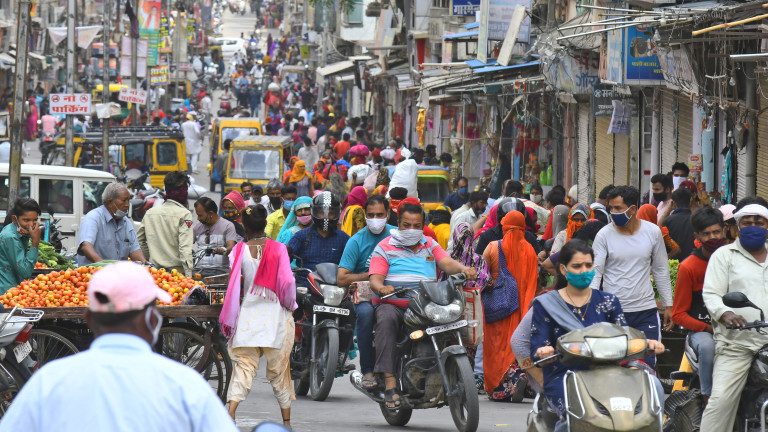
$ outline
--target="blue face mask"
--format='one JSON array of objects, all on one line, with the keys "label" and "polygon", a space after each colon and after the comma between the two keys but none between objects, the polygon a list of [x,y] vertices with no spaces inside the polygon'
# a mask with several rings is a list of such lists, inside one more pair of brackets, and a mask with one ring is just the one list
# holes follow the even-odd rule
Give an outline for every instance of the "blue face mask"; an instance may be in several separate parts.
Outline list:
[{"label": "blue face mask", "polygon": [[462,195],[466,195],[468,192],[468,188],[464,187],[466,188],[460,188],[458,191],[459,194]]},{"label": "blue face mask", "polygon": [[765,244],[768,231],[766,228],[755,226],[746,226],[748,227],[741,228],[739,232],[739,240],[742,246],[746,249],[752,251],[760,250]]},{"label": "blue face mask", "polygon": [[630,221],[631,217],[626,215],[628,214],[627,213],[631,207],[626,210],[622,212],[617,213],[611,212],[611,218],[614,224],[618,226],[624,226]]},{"label": "blue face mask", "polygon": [[294,201],[290,201],[286,200],[283,204],[283,208],[287,210],[291,210],[292,207],[294,203]]},{"label": "blue face mask", "polygon": [[569,271],[566,272],[566,278],[569,283],[575,287],[582,290],[589,287],[595,275],[595,270],[593,270],[580,273],[573,273]]}]

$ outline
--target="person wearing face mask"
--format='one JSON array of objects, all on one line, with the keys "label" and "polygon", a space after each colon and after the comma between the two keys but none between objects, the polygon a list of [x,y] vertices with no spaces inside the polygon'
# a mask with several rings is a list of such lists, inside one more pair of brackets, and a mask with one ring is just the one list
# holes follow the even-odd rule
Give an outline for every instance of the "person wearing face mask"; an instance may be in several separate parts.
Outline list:
[{"label": "person wearing face mask", "polygon": [[687,180],[690,172],[690,169],[686,163],[682,162],[675,162],[672,167],[672,175],[673,187],[675,191],[683,182]]},{"label": "person wearing face mask", "polygon": [[304,196],[305,197],[300,197],[295,201],[289,214],[278,235],[277,240],[279,242],[287,245],[291,238],[299,231],[311,225],[312,222],[310,209],[312,200],[310,197]]},{"label": "person wearing face mask", "polygon": [[38,222],[38,218],[41,213],[40,207],[35,200],[28,198],[18,198],[15,203],[10,213],[11,223],[7,223],[0,233],[0,280],[0,294],[4,293],[9,289],[20,284],[24,280],[30,278],[38,258],[38,250],[41,232]]},{"label": "person wearing face mask", "polygon": [[200,273],[207,276],[227,272],[229,265],[227,257],[237,242],[237,236],[234,223],[218,215],[218,209],[216,203],[207,196],[196,200],[194,207],[198,222],[194,224],[193,230],[197,251],[206,250],[205,254],[196,265],[194,269],[196,273]]},{"label": "person wearing face mask", "polygon": [[710,207],[702,207],[693,212],[690,219],[697,240],[703,245],[695,250],[690,256],[681,262],[678,268],[678,276],[675,289],[672,318],[675,323],[683,327],[688,331],[687,340],[688,345],[697,353],[699,368],[698,374],[701,386],[701,393],[706,404],[712,389],[712,373],[714,365],[715,349],[711,319],[703,300],[702,289],[709,259],[716,250],[725,244],[723,218],[720,212]]},{"label": "person wearing face mask", "polygon": [[385,299],[381,297],[394,293],[394,286],[417,289],[421,281],[436,281],[438,268],[448,275],[464,273],[470,281],[477,278],[477,270],[463,265],[452,259],[432,238],[424,236],[425,214],[422,207],[416,204],[406,203],[400,206],[398,230],[390,230],[390,236],[383,239],[375,248],[371,258],[369,270],[373,304],[376,308],[375,340],[376,354],[374,372],[383,375],[387,408],[398,408],[400,404],[396,380],[393,374],[395,366],[395,347],[408,303],[408,295],[404,294]]},{"label": "person wearing face mask", "polygon": [[710,257],[703,283],[702,298],[711,318],[716,348],[711,396],[702,416],[701,431],[729,431],[733,429],[740,397],[748,376],[753,358],[768,341],[768,336],[758,332],[735,329],[729,330],[726,326],[744,327],[746,323],[762,319],[760,310],[749,308],[739,308],[737,312],[724,304],[722,298],[727,292],[742,292],[760,309],[768,311],[768,298],[765,294],[766,280],[766,236],[768,225],[768,211],[764,200],[752,197],[741,200],[748,202],[761,202],[764,204],[746,204],[739,202],[734,213],[739,229],[739,238],[731,244],[720,247]]},{"label": "person wearing face mask", "polygon": [[[390,230],[398,228],[387,223],[389,211],[389,203],[383,195],[373,195],[364,203],[365,219],[366,227],[351,237],[346,246],[340,262],[337,278],[338,286],[348,286],[354,282],[368,282],[370,261],[375,247],[383,240],[390,235]],[[356,307],[358,347],[360,352],[360,362],[363,379],[362,386],[371,389],[377,387],[373,372],[374,364],[373,343],[374,310],[371,301],[361,301]]]},{"label": "person wearing face mask", "polygon": [[[280,210],[276,210],[267,217],[266,233],[271,239],[276,240],[283,225],[297,197],[297,190],[295,186],[291,185],[282,187],[280,199],[282,203],[282,207]],[[273,204],[273,198],[270,194],[270,204]]]},{"label": "person wearing face mask", "polygon": [[269,181],[266,187],[267,193],[261,197],[261,201],[254,204],[262,204],[267,211],[268,216],[282,208],[282,190],[284,186],[282,182],[276,178]]},{"label": "person wearing face mask", "polygon": [[[601,289],[616,296],[621,303],[628,326],[644,332],[648,340],[661,340],[661,326],[658,309],[651,280],[652,275],[663,306],[664,327],[668,329],[672,327],[672,295],[667,254],[661,230],[657,225],[638,218],[636,214],[640,196],[636,188],[629,186],[618,186],[608,194],[609,206],[613,223],[600,230],[593,243],[595,276],[591,284],[592,289]],[[655,356],[650,354],[645,356],[645,362],[651,369],[655,367]]]},{"label": "person wearing face mask", "polygon": [[[85,313],[85,319],[95,338],[88,350],[44,365],[25,385],[0,423],[0,429],[35,432],[55,430],[65,432],[92,430],[117,431],[128,428],[177,432],[212,431],[237,432],[237,428],[217,396],[199,372],[176,361],[153,352],[152,348],[158,341],[163,320],[156,307],[156,301],[171,302],[170,294],[158,287],[148,270],[135,263],[121,262],[105,266],[93,275],[88,287],[89,306]],[[82,406],[94,408],[93,415],[83,415]],[[196,407],[190,410],[179,407]]]},{"label": "person wearing face mask", "polygon": [[468,179],[465,177],[459,177],[454,180],[454,187],[456,191],[452,193],[444,200],[443,204],[451,209],[451,211],[455,211],[467,203],[469,200]]},{"label": "person wearing face mask", "polygon": [[355,186],[350,192],[344,201],[340,223],[340,227],[349,237],[353,236],[358,232],[366,227],[366,221],[365,212],[363,208],[368,197],[366,189],[362,186]]},{"label": "person wearing face mask", "polygon": [[[568,242],[559,253],[557,289],[535,298],[532,304],[533,311],[530,342],[531,357],[537,356],[541,359],[554,355],[558,338],[573,330],[602,322],[606,322],[628,327],[620,300],[617,296],[598,289],[591,289],[590,285],[597,273],[593,266],[596,254],[584,240],[575,239]],[[561,417],[557,430],[563,425],[566,406],[562,379],[569,370],[583,370],[587,368],[564,364],[559,360],[553,360],[543,366],[544,393],[549,403]],[[648,339],[648,348],[658,353],[663,353],[665,349],[658,339]],[[653,377],[658,392],[663,395],[661,384]]]},{"label": "person wearing face mask", "polygon": [[673,186],[672,180],[669,175],[658,173],[651,178],[653,202],[657,204],[658,219],[656,223],[660,225],[665,217],[669,215],[672,210],[674,210],[674,206],[671,197]]},{"label": "person wearing face mask", "polygon": [[735,212],[736,206],[732,204],[726,204],[719,207],[718,210],[722,213],[725,225],[724,229],[725,237],[726,244],[730,244],[734,242],[738,237],[738,227],[735,219],[733,213]]},{"label": "person wearing face mask", "polygon": [[550,253],[558,253],[562,248],[584,224],[587,220],[592,219],[593,214],[591,209],[586,203],[578,203],[571,208],[569,212],[566,228],[559,232],[555,237]]},{"label": "person wearing face mask", "polygon": [[670,236],[680,248],[681,251],[677,258],[681,261],[688,257],[693,251],[695,247],[694,242],[695,238],[694,234],[694,230],[691,224],[691,219],[692,211],[690,207],[693,195],[688,189],[682,187],[675,190],[672,194],[672,198],[675,208],[663,221],[661,226],[668,229]]},{"label": "person wearing face mask", "polygon": [[[450,225],[452,234],[460,224],[465,223],[472,226],[482,218],[486,218],[488,216],[482,216],[486,209],[488,196],[485,192],[475,191],[469,195],[469,201],[460,208],[452,213]],[[447,252],[450,253],[453,249],[453,238],[449,239]]]},{"label": "person wearing face mask", "polygon": [[245,233],[241,219],[241,213],[246,207],[246,203],[244,199],[238,191],[232,190],[221,202],[222,217],[233,224],[237,235],[236,242],[242,241],[245,237]]},{"label": "person wearing face mask", "polygon": [[190,181],[186,171],[176,171],[167,174],[164,180],[166,194],[163,204],[149,209],[143,219],[137,235],[142,251],[147,260],[158,267],[164,268],[169,271],[174,269],[188,277],[192,277],[193,257],[193,220],[192,215],[187,206],[188,189]]},{"label": "person wearing face mask", "polygon": [[105,260],[125,260],[129,258],[133,261],[142,263],[147,262],[145,258],[139,244],[136,232],[127,214],[129,208],[130,192],[124,184],[118,183],[111,183],[104,190],[102,194],[102,205],[88,212],[82,220],[78,230],[78,264],[82,266]]},{"label": "person wearing face mask", "polygon": [[543,198],[543,190],[541,186],[539,185],[534,185],[531,187],[530,194],[530,201],[542,207],[544,203]]}]

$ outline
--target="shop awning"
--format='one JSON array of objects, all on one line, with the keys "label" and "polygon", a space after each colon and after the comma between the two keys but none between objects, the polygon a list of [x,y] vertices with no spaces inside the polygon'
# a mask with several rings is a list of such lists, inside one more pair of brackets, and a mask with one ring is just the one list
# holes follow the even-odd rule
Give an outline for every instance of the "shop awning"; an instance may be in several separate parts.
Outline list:
[{"label": "shop awning", "polygon": [[463,27],[466,29],[472,29],[479,28],[479,22],[473,22],[471,23],[465,24]]},{"label": "shop awning", "polygon": [[493,72],[503,71],[525,67],[539,65],[541,61],[535,61],[521,64],[506,66],[492,66],[475,69],[472,71],[476,74],[481,74]]},{"label": "shop awning", "polygon": [[324,77],[338,73],[350,68],[354,67],[354,62],[345,60],[322,67],[318,68],[316,71],[317,74]]},{"label": "shop awning", "polygon": [[478,68],[497,65],[497,59],[491,59],[487,62],[489,63],[484,63],[476,59],[472,59],[474,60],[469,60],[464,62],[472,68]]},{"label": "shop awning", "polygon": [[28,58],[33,61],[40,62],[40,65],[41,69],[45,69],[47,66],[46,57],[32,52],[28,52]]},{"label": "shop awning", "polygon": [[440,36],[444,39],[460,39],[473,37],[477,37],[480,31],[476,30],[471,30],[473,31],[469,31],[458,33]]},{"label": "shop awning", "polygon": [[347,75],[340,75],[336,77],[336,81],[339,83],[347,83],[351,82],[353,83],[355,78],[354,74],[351,74]]},{"label": "shop awning", "polygon": [[444,74],[443,76],[424,78],[421,81],[421,90],[425,90],[429,91],[458,84],[464,84],[472,81],[480,77],[473,76],[471,70],[467,70],[460,72],[456,72],[448,74]]},{"label": "shop awning", "polygon": [[15,65],[15,58],[6,53],[0,53],[0,62],[12,65]]},{"label": "shop awning", "polygon": [[395,76],[396,80],[397,80],[398,90],[402,91],[407,89],[413,86],[413,82],[410,74],[400,74]]}]

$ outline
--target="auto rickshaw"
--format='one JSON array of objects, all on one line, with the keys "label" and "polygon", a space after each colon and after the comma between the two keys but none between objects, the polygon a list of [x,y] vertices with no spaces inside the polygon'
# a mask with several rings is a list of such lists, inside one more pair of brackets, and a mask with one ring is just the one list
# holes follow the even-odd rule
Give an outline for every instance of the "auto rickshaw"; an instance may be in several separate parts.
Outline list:
[{"label": "auto rickshaw", "polygon": [[[129,170],[137,170],[150,173],[150,184],[154,187],[163,187],[163,182],[166,174],[170,172],[188,169],[184,139],[181,132],[162,127],[111,127],[109,134],[110,171],[118,177],[125,175]],[[78,134],[74,137],[75,153],[74,158],[76,167],[80,167],[101,170],[102,166],[102,129],[94,128],[83,134]],[[57,150],[63,153],[66,139],[62,136],[57,142]]]},{"label": "auto rickshaw", "polygon": [[[121,106],[121,113],[119,117],[122,119],[126,118],[130,115],[131,103],[119,100],[119,95],[121,88],[130,88],[126,85],[111,83],[109,84],[110,98],[110,102],[116,103]],[[92,99],[93,111],[95,111],[95,105],[102,103],[103,99],[102,93],[103,91],[103,84],[98,84],[92,91]]]},{"label": "auto rickshaw", "polygon": [[[418,166],[417,182],[417,186],[420,202],[427,211],[433,210],[444,202],[450,193],[450,177],[449,170],[440,166],[422,166]],[[397,166],[388,166],[389,174],[391,179]]]},{"label": "auto rickshaw", "polygon": [[[226,172],[220,174],[223,182],[223,189],[225,194],[233,190],[239,190],[241,183],[247,181],[257,185],[265,186],[270,180],[275,178],[282,179],[285,167],[285,159],[293,155],[294,148],[291,138],[274,136],[244,136],[233,140],[230,144],[228,153],[221,153],[219,157],[227,157]],[[212,175],[213,165],[209,164],[207,168]]]},{"label": "auto rickshaw", "polygon": [[[220,117],[214,120],[211,136],[211,151],[210,160],[212,165],[222,152],[222,143],[228,139],[233,140],[253,136],[258,136],[262,135],[262,130],[260,122],[258,118],[224,118]],[[212,178],[210,190],[213,190],[216,183]],[[212,168],[208,170],[212,173]]]},{"label": "auto rickshaw", "polygon": [[[166,91],[166,97],[185,99],[193,100],[192,87],[190,80],[182,78],[177,79],[173,78],[170,78]],[[177,87],[178,89],[178,95],[177,92]]]}]

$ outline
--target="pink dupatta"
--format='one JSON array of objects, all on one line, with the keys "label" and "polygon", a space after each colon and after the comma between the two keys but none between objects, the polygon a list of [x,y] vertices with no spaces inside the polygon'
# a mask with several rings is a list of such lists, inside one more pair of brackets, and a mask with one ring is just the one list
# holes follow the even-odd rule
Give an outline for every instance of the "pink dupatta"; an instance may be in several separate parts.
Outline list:
[{"label": "pink dupatta", "polygon": [[[267,238],[258,270],[254,279],[254,285],[262,286],[274,292],[281,305],[289,311],[293,311],[298,307],[296,303],[296,291],[295,280],[290,265],[290,260],[285,245]],[[241,285],[241,262],[246,244],[242,242],[235,246],[230,256],[230,262],[231,272],[227,290],[219,320],[221,331],[229,340],[235,333],[240,310]]]}]

